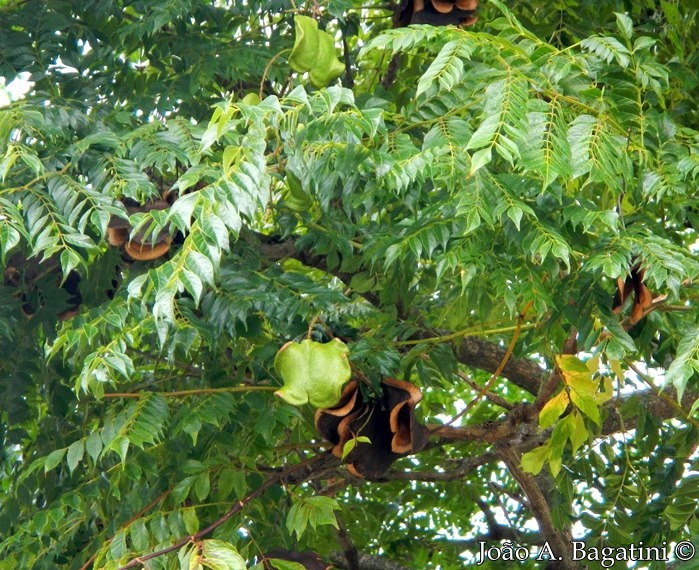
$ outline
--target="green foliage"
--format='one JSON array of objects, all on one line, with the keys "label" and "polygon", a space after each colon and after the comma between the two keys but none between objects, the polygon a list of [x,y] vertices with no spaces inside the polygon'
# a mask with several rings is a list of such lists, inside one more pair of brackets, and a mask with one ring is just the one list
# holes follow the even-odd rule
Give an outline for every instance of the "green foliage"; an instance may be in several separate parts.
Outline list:
[{"label": "green foliage", "polygon": [[371,438],[364,436],[357,436],[347,441],[343,446],[341,459],[345,459],[352,451],[356,447],[358,443],[371,443]]},{"label": "green foliage", "polygon": [[[0,568],[120,568],[136,558],[180,545],[147,561],[150,568],[244,568],[275,548],[316,551],[325,559],[348,545],[408,568],[459,568],[475,560],[477,539],[505,535],[491,520],[506,520],[525,545],[542,543],[533,511],[514,499],[526,495],[499,459],[493,435],[523,408],[532,420],[499,444],[514,444],[524,469],[547,483],[551,521],[583,534],[589,545],[667,544],[696,536],[698,340],[699,118],[699,13],[690,3],[660,0],[628,1],[481,2],[478,24],[465,29],[422,26],[394,29],[384,2],[215,2],[176,0],[152,2],[31,0],[0,5],[0,77],[29,81],[30,92],[0,109],[0,398]],[[471,406],[421,453],[398,460],[380,481],[358,481],[325,455],[310,409],[286,403],[332,406],[351,376],[371,398],[385,376],[408,380],[421,388],[420,419],[436,427]],[[152,244],[163,234],[171,244],[165,256],[136,262],[109,239],[110,219],[128,219],[130,235]],[[561,381],[546,400],[537,402],[538,382],[556,369]],[[513,349],[502,374],[491,383],[505,347]],[[623,292],[633,269],[652,298],[644,299],[639,282]],[[168,201],[165,209],[133,210],[156,200]]]},{"label": "green foliage", "polygon": [[289,511],[287,516],[286,527],[290,533],[295,533],[298,538],[302,536],[306,530],[309,524],[314,530],[320,525],[331,525],[337,528],[338,526],[335,518],[334,511],[340,508],[337,501],[328,497],[318,496],[304,498],[293,505]]}]

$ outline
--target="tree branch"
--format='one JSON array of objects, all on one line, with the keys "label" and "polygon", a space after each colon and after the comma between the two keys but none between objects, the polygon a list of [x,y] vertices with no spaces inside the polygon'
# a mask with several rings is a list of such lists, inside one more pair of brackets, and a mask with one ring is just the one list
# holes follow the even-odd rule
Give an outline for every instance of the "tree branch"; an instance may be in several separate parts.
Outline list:
[{"label": "tree branch", "polygon": [[473,456],[459,461],[455,460],[451,462],[455,465],[451,468],[447,464],[444,471],[405,471],[393,470],[386,473],[381,477],[372,481],[375,483],[402,480],[430,482],[444,482],[460,480],[480,466],[491,462],[497,459],[497,455],[491,452],[487,452],[477,456]]},{"label": "tree branch", "polygon": [[677,393],[674,388],[670,388],[661,393],[650,390],[637,391],[628,395],[612,399],[603,407],[609,411],[603,423],[601,431],[602,435],[608,435],[624,430],[635,429],[638,422],[638,414],[622,419],[619,414],[619,410],[633,400],[638,400],[638,405],[645,407],[646,411],[655,417],[661,420],[676,418],[691,408],[693,404],[699,397],[699,390],[685,390],[681,402],[677,403]]},{"label": "tree branch", "polygon": [[137,567],[147,561],[167,554],[174,551],[178,550],[187,544],[199,540],[220,526],[241,510],[250,502],[261,495],[267,490],[277,484],[281,483],[284,479],[300,470],[304,470],[318,463],[327,456],[327,452],[312,456],[307,460],[292,466],[271,476],[256,489],[244,498],[234,503],[224,515],[202,530],[191,536],[184,537],[173,544],[162,549],[143,556],[136,557],[117,570],[126,570]]},{"label": "tree branch", "polygon": [[[507,349],[482,338],[468,336],[463,338],[461,342],[455,345],[455,356],[460,363],[482,370],[493,373],[505,358]],[[538,394],[539,388],[547,372],[530,360],[522,358],[511,357],[507,361],[502,371],[502,375],[521,388],[535,396]]]},{"label": "tree branch", "polygon": [[361,566],[359,560],[359,553],[350,536],[344,523],[341,516],[336,513],[336,520],[338,524],[338,528],[337,532],[338,540],[343,549],[343,553],[347,566],[347,570],[361,570]]},{"label": "tree branch", "polygon": [[567,570],[574,570],[580,567],[576,562],[572,561],[569,547],[570,537],[558,530],[553,522],[548,501],[537,482],[534,476],[523,471],[520,467],[520,454],[511,447],[504,446],[500,448],[499,453],[509,470],[524,492],[528,499],[532,513],[536,520],[544,540],[548,542],[553,552],[561,560],[549,562],[549,567]]}]

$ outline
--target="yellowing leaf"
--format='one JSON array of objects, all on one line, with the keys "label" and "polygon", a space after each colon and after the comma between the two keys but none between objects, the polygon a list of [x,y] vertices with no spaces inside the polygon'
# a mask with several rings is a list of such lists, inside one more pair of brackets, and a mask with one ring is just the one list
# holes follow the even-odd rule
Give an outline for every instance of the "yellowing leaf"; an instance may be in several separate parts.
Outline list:
[{"label": "yellowing leaf", "polygon": [[584,442],[587,441],[589,435],[582,416],[579,412],[575,411],[570,415],[572,418],[573,426],[573,430],[570,436],[573,454],[575,454]]},{"label": "yellowing leaf", "polygon": [[309,402],[317,408],[333,407],[340,399],[342,386],[348,381],[351,375],[351,370],[348,359],[349,348],[339,339],[323,344],[305,338],[301,343],[290,342],[283,346],[276,355],[274,363],[275,369],[284,381],[284,386],[275,393],[291,405],[299,406]]},{"label": "yellowing leaf", "polygon": [[616,375],[618,380],[622,382],[624,381],[625,376],[619,360],[609,360],[609,366]]},{"label": "yellowing leaf", "polygon": [[591,379],[580,376],[573,376],[568,379],[567,383],[571,390],[577,393],[578,395],[591,398],[595,398],[598,391],[598,383]]},{"label": "yellowing leaf", "polygon": [[585,363],[573,355],[560,355],[556,357],[557,365],[563,376],[566,383],[573,378],[586,378],[591,380],[593,374]]},{"label": "yellowing leaf", "polygon": [[571,389],[570,397],[573,404],[583,413],[599,426],[601,422],[600,413],[599,408],[593,396],[581,394]]},{"label": "yellowing leaf", "polygon": [[565,446],[574,429],[574,421],[569,414],[554,426],[550,441],[549,465],[552,475],[557,476],[560,470]]},{"label": "yellowing leaf", "polygon": [[599,370],[600,359],[599,355],[596,355],[584,362],[587,368],[590,372],[594,374],[595,373]]},{"label": "yellowing leaf", "polygon": [[554,454],[552,453],[549,459],[549,467],[552,475],[555,477],[558,475],[562,466],[562,454]]},{"label": "yellowing leaf", "polygon": [[233,545],[221,540],[203,540],[201,550],[202,554],[201,563],[206,567],[212,570],[245,570],[247,565]]},{"label": "yellowing leaf", "polygon": [[565,390],[549,400],[542,409],[539,414],[539,423],[541,428],[546,428],[552,425],[561,415],[565,411],[570,401],[568,394]]},{"label": "yellowing leaf", "polygon": [[549,456],[551,450],[550,445],[550,441],[527,452],[522,456],[521,463],[522,469],[526,472],[536,475],[540,472]]},{"label": "yellowing leaf", "polygon": [[596,392],[595,397],[595,401],[599,404],[603,404],[608,401],[613,397],[613,382],[611,378],[607,377],[603,377],[601,384],[601,391]]}]

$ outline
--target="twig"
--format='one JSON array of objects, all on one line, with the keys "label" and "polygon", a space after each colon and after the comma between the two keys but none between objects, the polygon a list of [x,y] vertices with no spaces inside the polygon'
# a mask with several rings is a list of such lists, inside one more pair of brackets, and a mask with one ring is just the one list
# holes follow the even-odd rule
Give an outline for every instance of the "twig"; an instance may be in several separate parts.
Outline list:
[{"label": "twig", "polygon": [[560,560],[557,567],[571,570],[579,568],[579,565],[570,559],[569,546],[563,533],[559,531],[553,521],[548,502],[536,480],[532,475],[523,471],[520,467],[520,456],[513,448],[505,446],[499,450],[499,454],[513,477],[521,487],[528,499],[532,513],[536,520],[543,538],[550,544],[551,549]]},{"label": "twig", "polygon": [[480,466],[497,460],[498,458],[494,452],[485,452],[483,454],[469,457],[459,462],[457,466],[453,469],[448,466],[446,466],[444,471],[389,471],[373,483],[380,483],[397,480],[406,481],[439,482],[447,482],[461,480],[467,475],[474,471]]},{"label": "twig", "polygon": [[341,516],[336,515],[336,520],[338,524],[338,528],[336,532],[339,542],[343,550],[344,557],[346,558],[348,570],[360,570],[359,559],[359,553],[352,540]]},{"label": "twig", "polygon": [[501,500],[501,495],[504,495],[515,501],[524,507],[524,508],[531,509],[528,500],[519,493],[515,493],[506,488],[505,486],[495,482],[490,482],[489,486],[494,493],[495,493],[501,504],[501,506],[505,511],[505,506]]},{"label": "twig", "polygon": [[699,422],[691,416],[689,412],[674,398],[656,387],[648,376],[641,371],[633,362],[626,360],[627,366],[634,371],[639,378],[654,392],[655,396],[663,400],[671,407],[677,411],[688,421],[696,427],[699,427]]},{"label": "twig", "polygon": [[549,377],[542,385],[537,396],[534,406],[539,412],[549,400],[560,383],[562,379],[557,367],[550,375]]},{"label": "twig", "polygon": [[[498,406],[508,410],[511,410],[514,406],[503,398],[492,392],[488,391],[485,393],[485,397]],[[479,384],[474,381],[461,371],[457,371],[457,375],[463,380],[471,387],[476,390],[480,391],[482,388]]]},{"label": "twig", "polygon": [[0,195],[8,194],[29,189],[34,185],[55,176],[59,176],[65,173],[74,163],[69,162],[60,169],[56,171],[50,171],[43,174],[39,175],[25,184],[15,187],[0,189]]},{"label": "twig", "polygon": [[346,86],[351,90],[354,86],[354,80],[351,68],[350,50],[346,36],[343,30],[342,38],[343,50],[343,56],[345,61],[346,81]]},{"label": "twig", "polygon": [[262,100],[264,95],[264,83],[271,66],[276,59],[287,52],[289,52],[292,50],[289,48],[280,51],[272,57],[264,69],[262,77],[260,82],[260,86],[258,95],[260,100]]},{"label": "twig", "polygon": [[529,301],[525,306],[519,317],[513,336],[501,361],[489,380],[482,389],[470,403],[460,412],[444,425],[449,426],[462,417],[471,409],[475,406],[482,396],[488,392],[495,381],[498,378],[505,367],[513,351],[521,330],[521,327],[528,311],[531,307],[534,301]]},{"label": "twig", "polygon": [[294,465],[269,477],[266,481],[244,498],[234,503],[224,515],[214,522],[202,530],[193,535],[182,538],[171,545],[162,549],[143,556],[137,557],[133,559],[125,565],[120,567],[118,570],[126,570],[130,568],[134,568],[144,562],[167,554],[174,551],[178,550],[190,542],[196,542],[223,524],[242,509],[254,499],[263,494],[266,490],[283,481],[286,477],[295,472],[311,466],[327,456],[327,452],[315,455],[304,461]]},{"label": "twig", "polygon": [[395,53],[389,63],[386,73],[381,82],[382,87],[387,90],[388,90],[394,81],[398,70],[400,66],[401,56],[403,54]]},{"label": "twig", "polygon": [[[171,493],[171,489],[168,489],[153,500],[120,526],[120,530],[125,529],[151,509],[155,505],[163,500]],[[93,563],[96,558],[98,553],[94,553],[79,570],[87,570]],[[112,542],[113,537],[107,541]]]},{"label": "twig", "polygon": [[510,332],[519,329],[520,331],[527,330],[537,327],[538,323],[529,323],[525,325],[520,325],[506,326],[495,328],[486,328],[486,327],[510,321],[508,319],[488,322],[470,326],[460,330],[437,336],[419,338],[392,342],[393,346],[405,346],[416,345],[424,343],[431,343],[436,344],[445,342],[467,336],[476,337],[485,337]]}]

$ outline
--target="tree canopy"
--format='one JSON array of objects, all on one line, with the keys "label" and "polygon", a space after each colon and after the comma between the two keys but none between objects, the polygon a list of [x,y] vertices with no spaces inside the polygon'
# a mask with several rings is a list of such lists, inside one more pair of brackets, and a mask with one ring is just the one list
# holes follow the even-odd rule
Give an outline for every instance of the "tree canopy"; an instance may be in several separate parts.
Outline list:
[{"label": "tree canopy", "polygon": [[[698,537],[699,272],[699,7],[683,0],[518,0],[447,1],[257,0],[8,0],[0,3],[0,77],[27,91],[0,109],[0,403],[0,569],[240,568],[453,569],[483,561],[481,568],[601,568],[613,563],[662,569],[689,559],[687,542]],[[655,547],[654,556],[634,555],[630,545]],[[575,556],[572,540],[585,541],[586,559]]]}]

